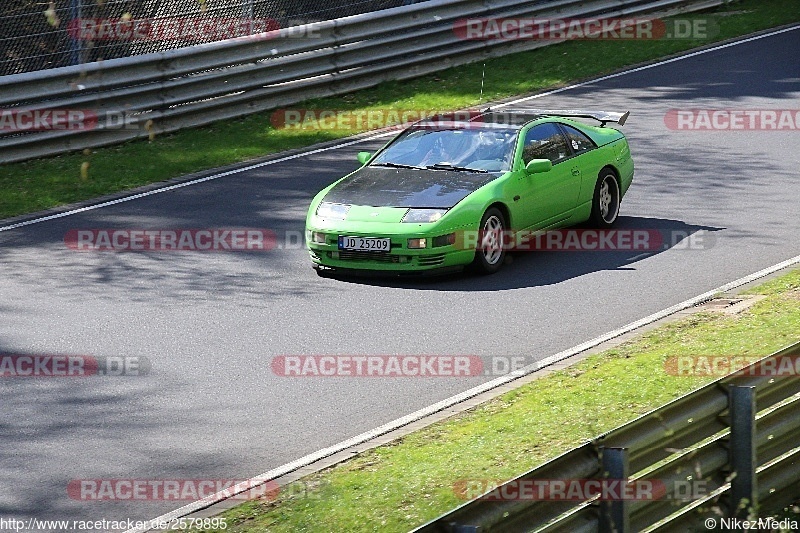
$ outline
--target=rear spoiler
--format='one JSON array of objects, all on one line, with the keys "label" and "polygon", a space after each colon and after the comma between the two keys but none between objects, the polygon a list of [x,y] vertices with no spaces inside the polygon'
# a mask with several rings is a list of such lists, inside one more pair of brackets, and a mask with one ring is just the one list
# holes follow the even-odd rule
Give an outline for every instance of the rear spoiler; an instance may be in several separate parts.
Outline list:
[{"label": "rear spoiler", "polygon": [[518,112],[528,114],[574,118],[590,118],[599,121],[604,128],[607,122],[614,122],[623,127],[630,113],[629,111],[622,113],[602,111],[572,110],[550,110],[538,109],[512,110],[503,108],[495,111]]}]

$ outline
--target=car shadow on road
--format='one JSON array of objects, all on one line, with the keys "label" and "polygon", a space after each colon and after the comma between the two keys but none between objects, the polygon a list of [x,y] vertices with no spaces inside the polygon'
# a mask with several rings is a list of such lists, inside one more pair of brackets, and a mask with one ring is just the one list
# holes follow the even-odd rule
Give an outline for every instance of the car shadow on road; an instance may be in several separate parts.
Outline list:
[{"label": "car shadow on road", "polygon": [[[493,291],[550,285],[599,271],[618,270],[636,270],[635,264],[669,250],[698,254],[715,246],[717,239],[715,233],[726,228],[687,224],[678,220],[630,216],[619,218],[614,230],[646,230],[660,233],[663,243],[655,249],[643,251],[639,250],[531,251],[515,252],[507,256],[506,263],[498,273],[488,276],[472,274],[468,272],[426,277],[382,277],[336,276],[337,280],[342,282],[387,287],[439,291]],[[583,229],[579,226],[574,229]]]}]

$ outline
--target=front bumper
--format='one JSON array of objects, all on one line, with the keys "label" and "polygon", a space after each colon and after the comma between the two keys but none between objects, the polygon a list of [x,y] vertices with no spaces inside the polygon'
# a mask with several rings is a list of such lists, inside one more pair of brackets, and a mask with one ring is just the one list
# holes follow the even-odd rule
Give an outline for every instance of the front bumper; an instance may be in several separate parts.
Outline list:
[{"label": "front bumper", "polygon": [[[455,244],[433,247],[433,238],[437,236],[423,233],[389,234],[385,232],[372,232],[307,228],[307,241],[311,260],[315,267],[324,267],[337,270],[380,271],[401,273],[430,271],[463,266],[473,262],[475,251],[459,249]],[[347,251],[338,249],[338,235],[365,237],[391,238],[391,246],[389,251]],[[423,238],[427,239],[428,247],[421,249],[408,248],[408,239]],[[325,244],[312,242],[311,232],[321,232],[325,234]]]}]

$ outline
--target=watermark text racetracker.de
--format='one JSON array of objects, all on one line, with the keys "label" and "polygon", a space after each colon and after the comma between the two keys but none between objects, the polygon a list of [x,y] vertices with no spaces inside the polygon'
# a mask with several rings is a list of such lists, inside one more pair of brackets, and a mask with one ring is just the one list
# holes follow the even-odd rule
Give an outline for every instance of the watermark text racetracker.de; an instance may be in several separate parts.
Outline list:
[{"label": "watermark text racetracker.de", "polygon": [[53,108],[25,109],[9,108],[0,110],[0,132],[16,132],[49,131],[55,130],[64,131],[94,130],[100,122],[97,113],[91,109]]},{"label": "watermark text racetracker.de", "polygon": [[598,229],[571,228],[545,231],[522,230],[518,231],[506,230],[499,232],[485,232],[481,230],[469,230],[454,232],[452,240],[458,250],[483,249],[489,247],[499,247],[508,251],[621,251],[652,252],[672,249],[701,250],[711,248],[716,238],[710,233],[704,230],[690,231],[685,230],[613,229],[604,230]]},{"label": "watermark text racetracker.de", "polygon": [[609,501],[653,501],[667,498],[682,501],[696,500],[709,494],[708,482],[703,480],[682,480],[640,479],[631,481],[616,479],[543,479],[532,478],[512,480],[505,482],[494,479],[458,479],[453,486],[453,491],[460,499],[469,500],[478,498],[490,501],[584,501],[594,498]]},{"label": "watermark text racetracker.de", "polygon": [[[270,117],[270,124],[277,129],[297,130],[346,131],[362,131],[393,127],[398,129],[422,120],[431,125],[442,125],[459,122],[461,127],[469,125],[477,126],[482,123],[481,116],[482,112],[473,110],[447,111],[436,109],[421,109],[383,108],[355,110],[337,109],[282,108],[273,112]],[[512,119],[512,114],[508,113],[508,121]]]},{"label": "watermark text racetracker.de", "polygon": [[272,358],[271,367],[274,374],[284,377],[317,377],[321,376],[356,377],[462,377],[483,375],[483,362],[481,358],[473,355],[282,355]]},{"label": "watermark text racetracker.de", "polygon": [[765,131],[769,132],[780,131],[800,131],[800,109],[796,108],[776,109],[734,109],[692,108],[690,109],[670,109],[664,116],[664,124],[669,130],[680,131]]},{"label": "watermark text racetracker.de", "polygon": [[517,355],[395,355],[360,354],[356,355],[280,355],[272,358],[270,366],[275,375],[283,377],[310,377],[423,378],[449,378],[487,376],[501,376],[513,373],[520,373],[524,369],[531,371],[537,368],[536,362],[531,356]]},{"label": "watermark text racetracker.de", "polygon": [[749,355],[681,355],[679,356],[669,356],[664,363],[664,372],[669,375],[683,377],[720,377],[730,375],[741,376],[776,377],[800,377],[800,356],[786,356],[768,357]]},{"label": "watermark text racetracker.de", "polygon": [[118,356],[100,357],[77,355],[52,355],[0,354],[0,378],[76,378],[96,376],[144,376],[150,374],[151,364],[148,358],[141,356]]},{"label": "watermark text racetracker.de", "polygon": [[295,19],[288,21],[288,25],[281,31],[281,27],[277,20],[269,18],[176,17],[153,19],[138,19],[130,17],[120,18],[78,18],[70,20],[66,28],[71,38],[80,41],[176,41],[193,42],[214,41],[239,38],[266,40],[280,36],[284,38],[321,38],[320,27],[308,23],[315,21]]},{"label": "watermark text racetracker.de", "polygon": [[64,235],[64,242],[67,248],[81,252],[171,252],[180,251],[223,252],[265,252],[277,249],[305,249],[304,232],[299,230],[288,230],[280,232],[262,228],[218,228],[196,229],[140,229],[118,228],[116,229],[71,229]]},{"label": "watermark text racetracker.de", "polygon": [[716,36],[719,32],[719,26],[715,19],[711,18],[677,19],[643,18],[632,17],[626,18],[550,18],[540,17],[504,18],[488,17],[458,19],[452,27],[457,38],[464,40],[502,40],[506,41],[527,40],[624,40],[695,39],[704,39]]},{"label": "watermark text racetracker.de", "polygon": [[0,132],[15,132],[19,133],[28,132],[57,131],[88,131],[97,129],[114,130],[135,130],[152,128],[152,122],[140,112],[128,111],[105,110],[101,111],[89,108],[49,108],[45,107],[32,109],[24,108],[10,108],[0,109]]},{"label": "watermark text racetracker.de", "polygon": [[274,500],[277,496],[280,488],[276,481],[254,482],[249,480],[223,479],[72,479],[67,486],[67,493],[70,499],[85,501],[194,501],[212,497],[218,495],[230,498],[244,500],[260,498]]},{"label": "watermark text racetracker.de", "polygon": [[67,486],[67,493],[70,499],[84,501],[195,501],[204,500],[209,501],[221,498],[228,498],[236,500],[249,500],[258,499],[273,501],[279,496],[294,498],[319,498],[327,481],[319,480],[308,482],[300,480],[281,486],[276,480],[215,478],[201,479],[186,479],[182,478],[162,479],[72,479]]}]

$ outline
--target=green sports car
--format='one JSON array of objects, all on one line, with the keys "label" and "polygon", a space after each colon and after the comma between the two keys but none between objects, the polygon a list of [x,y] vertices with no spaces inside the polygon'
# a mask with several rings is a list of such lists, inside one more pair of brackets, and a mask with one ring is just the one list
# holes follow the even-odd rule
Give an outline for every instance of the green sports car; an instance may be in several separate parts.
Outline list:
[{"label": "green sports car", "polygon": [[[479,273],[492,274],[500,269],[509,250],[507,243],[517,232],[538,232],[588,222],[599,228],[608,228],[617,220],[621,200],[632,182],[634,167],[627,140],[621,132],[605,125],[611,121],[623,126],[629,113],[539,110],[485,110],[487,111],[435,116],[410,125],[376,153],[360,152],[357,157],[364,166],[320,191],[311,202],[306,221],[306,239],[313,265],[320,274],[359,271],[382,271],[394,273],[420,273],[470,267]],[[596,127],[574,119],[591,119],[600,122]]]}]

